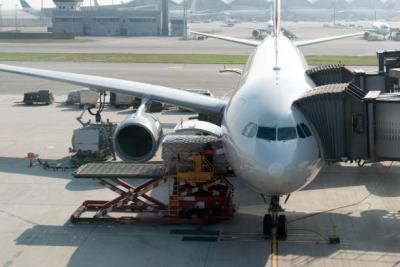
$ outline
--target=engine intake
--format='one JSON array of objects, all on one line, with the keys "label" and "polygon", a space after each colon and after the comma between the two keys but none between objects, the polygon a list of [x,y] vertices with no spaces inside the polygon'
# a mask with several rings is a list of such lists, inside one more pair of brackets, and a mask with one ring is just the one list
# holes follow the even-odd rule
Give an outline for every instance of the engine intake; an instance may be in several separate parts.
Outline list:
[{"label": "engine intake", "polygon": [[150,114],[143,113],[139,115],[135,115],[121,122],[117,127],[114,133],[113,140],[114,148],[117,155],[124,161],[138,163],[147,161],[151,159],[157,151],[162,135],[162,128],[158,120]]},{"label": "engine intake", "polygon": [[260,37],[261,35],[261,32],[258,30],[253,30],[252,33],[253,39],[254,37],[257,41]]}]

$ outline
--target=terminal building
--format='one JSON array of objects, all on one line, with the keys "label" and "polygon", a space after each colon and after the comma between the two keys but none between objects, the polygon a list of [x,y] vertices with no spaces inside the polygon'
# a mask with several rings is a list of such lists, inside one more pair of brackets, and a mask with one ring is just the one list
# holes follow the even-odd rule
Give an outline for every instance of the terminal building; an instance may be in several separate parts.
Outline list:
[{"label": "terminal building", "polygon": [[[137,9],[107,6],[82,7],[83,0],[53,0],[57,7],[52,12],[52,29],[53,33],[62,34],[73,34],[79,36],[156,36],[163,35],[168,36],[170,32],[170,27],[168,17],[168,6],[165,0],[160,1],[159,6],[146,9]],[[183,31],[183,24],[176,21],[172,22],[173,27],[172,35],[182,35]]]}]

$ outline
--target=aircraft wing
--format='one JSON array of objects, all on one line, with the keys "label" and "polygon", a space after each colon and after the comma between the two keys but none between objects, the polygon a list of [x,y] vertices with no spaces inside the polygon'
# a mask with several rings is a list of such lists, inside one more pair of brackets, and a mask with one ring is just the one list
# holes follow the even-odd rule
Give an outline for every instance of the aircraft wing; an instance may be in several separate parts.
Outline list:
[{"label": "aircraft wing", "polygon": [[344,35],[327,37],[309,40],[299,41],[294,42],[294,43],[297,47],[301,47],[315,44],[327,42],[342,39],[349,38],[357,36],[361,36],[365,33],[363,32],[360,32],[356,33]]},{"label": "aircraft wing", "polygon": [[218,35],[204,33],[192,31],[189,32],[196,35],[206,36],[207,37],[218,39],[235,43],[242,44],[250,46],[257,47],[257,46],[262,43],[259,41],[243,39],[239,38],[229,37]]},{"label": "aircraft wing", "polygon": [[139,97],[171,104],[206,113],[221,113],[228,102],[216,98],[197,94],[177,89],[137,82],[118,79],[95,76],[38,69],[29,68],[14,66],[0,64],[0,71],[40,78],[73,84],[81,86],[88,87],[93,90],[100,91],[106,91]]}]

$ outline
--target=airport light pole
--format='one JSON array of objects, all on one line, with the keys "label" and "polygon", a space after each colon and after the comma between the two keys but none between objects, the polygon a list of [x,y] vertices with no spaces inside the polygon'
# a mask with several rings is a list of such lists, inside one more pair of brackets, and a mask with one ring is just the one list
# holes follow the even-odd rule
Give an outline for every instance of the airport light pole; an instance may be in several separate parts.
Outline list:
[{"label": "airport light pole", "polygon": [[185,0],[183,2],[183,32],[184,30],[183,35],[183,39],[186,40],[188,39],[188,32],[187,15],[187,1]]},{"label": "airport light pole", "polygon": [[336,14],[337,0],[333,0],[333,26],[336,26]]},{"label": "airport light pole", "polygon": [[18,4],[16,4],[15,7],[15,31],[18,32]]},{"label": "airport light pole", "polygon": [[44,26],[44,22],[43,11],[43,0],[41,0],[41,7],[40,14],[40,18],[42,25],[43,26]]},{"label": "airport light pole", "polygon": [[2,11],[2,5],[0,2],[0,31],[2,31],[3,24]]}]

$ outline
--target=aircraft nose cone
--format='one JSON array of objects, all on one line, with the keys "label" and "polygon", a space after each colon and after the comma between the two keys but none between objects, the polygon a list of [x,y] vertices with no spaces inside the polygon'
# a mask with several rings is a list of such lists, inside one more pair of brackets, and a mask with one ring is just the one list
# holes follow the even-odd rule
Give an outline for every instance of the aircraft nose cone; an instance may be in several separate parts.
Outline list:
[{"label": "aircraft nose cone", "polygon": [[269,173],[272,177],[277,178],[282,177],[282,176],[284,172],[284,168],[282,164],[278,163],[273,163],[269,166],[268,171]]}]

